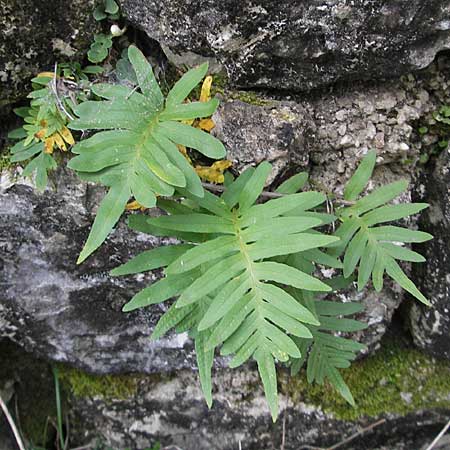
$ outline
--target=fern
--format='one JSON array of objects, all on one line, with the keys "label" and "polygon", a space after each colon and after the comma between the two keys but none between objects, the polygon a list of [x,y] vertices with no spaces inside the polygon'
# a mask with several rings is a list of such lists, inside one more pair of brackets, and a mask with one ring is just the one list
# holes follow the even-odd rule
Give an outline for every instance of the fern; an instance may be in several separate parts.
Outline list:
[{"label": "fern", "polygon": [[132,260],[111,273],[117,275],[139,272],[143,267],[154,268],[155,255],[159,255],[159,261],[165,268],[165,278],[138,293],[123,309],[127,311],[168,300],[175,295],[178,299],[161,319],[154,331],[153,338],[158,338],[174,326],[179,331],[193,330],[203,388],[209,405],[211,401],[210,371],[215,347],[220,346],[222,355],[233,355],[229,367],[237,367],[252,357],[256,360],[274,420],[278,412],[275,359],[287,362],[291,356],[299,358],[301,354],[292,337],[313,338],[307,324],[320,325],[315,316],[292,296],[283,286],[289,286],[315,292],[325,292],[331,290],[329,286],[301,269],[274,259],[282,256],[306,253],[329,245],[338,239],[312,230],[323,222],[308,210],[325,202],[325,195],[315,192],[292,194],[260,204],[254,204],[261,192],[271,169],[270,163],[262,163],[256,170],[249,169],[230,185],[220,198],[206,191],[204,197],[180,204],[166,200],[158,204],[171,215],[148,219],[132,216],[131,226],[153,234],[173,236],[192,242],[189,247],[179,245],[151,251]]},{"label": "fern", "polygon": [[292,359],[291,374],[295,375],[307,360],[307,379],[309,383],[317,382],[322,385],[326,379],[351,405],[355,405],[353,397],[338,369],[348,368],[359,352],[365,349],[365,346],[350,339],[332,334],[338,332],[351,332],[368,328],[365,323],[343,317],[363,311],[362,304],[352,302],[346,303],[341,303],[315,299],[311,293],[297,290],[292,294],[313,313],[320,324],[319,326],[307,325],[312,335],[312,339],[294,339],[302,355],[301,359]]},{"label": "fern", "polygon": [[28,176],[36,172],[36,186],[40,191],[44,190],[47,184],[49,171],[56,168],[57,164],[52,155],[55,146],[60,149],[66,151],[68,145],[72,145],[74,141],[70,131],[66,128],[67,118],[59,109],[58,102],[65,103],[65,108],[70,109],[67,98],[57,99],[50,85],[53,81],[53,74],[43,73],[32,79],[34,89],[28,96],[31,100],[29,107],[16,108],[14,112],[25,121],[24,125],[8,134],[10,139],[21,139],[11,149],[11,162],[21,162],[28,161],[21,175]]},{"label": "fern", "polygon": [[84,260],[101,245],[120,217],[129,198],[133,195],[140,204],[147,207],[155,207],[157,195],[172,196],[177,188],[184,188],[194,196],[203,196],[203,188],[195,171],[178,149],[176,144],[188,146],[211,158],[222,158],[226,153],[221,142],[204,132],[180,122],[186,120],[210,116],[217,107],[218,101],[183,103],[190,92],[202,79],[207,71],[207,63],[187,72],[174,86],[165,100],[154,76],[152,69],[142,53],[134,45],[128,48],[128,56],[137,78],[140,92],[118,85],[100,84],[92,86],[92,90],[103,101],[87,101],[74,108],[77,119],[71,122],[70,128],[76,130],[103,130],[77,144],[72,151],[78,155],[70,161],[69,167],[77,171],[82,178],[98,182],[110,188],[100,206],[88,239],[78,259],[78,264]]},{"label": "fern", "polygon": [[404,243],[419,243],[432,239],[432,235],[420,231],[416,231],[395,225],[383,225],[418,213],[429,205],[425,203],[395,204],[388,204],[406,190],[408,183],[404,179],[378,188],[369,194],[358,199],[372,174],[375,163],[375,151],[371,151],[366,157],[349,182],[344,193],[344,199],[350,201],[357,200],[354,204],[340,209],[338,213],[341,224],[335,235],[340,238],[339,243],[330,252],[334,257],[344,254],[343,269],[344,277],[349,277],[358,266],[358,289],[362,290],[371,278],[376,291],[381,291],[383,284],[383,277],[385,272],[403,288],[424,304],[429,305],[428,301],[404,272],[397,261],[424,262],[425,258],[416,252],[404,247]]},{"label": "fern", "polygon": [[[219,198],[206,190],[202,198],[192,196],[186,189],[176,188],[181,201],[158,199],[157,205],[169,215],[156,218],[134,215],[130,217],[129,227],[154,235],[175,237],[186,243],[147,251],[112,271],[112,275],[124,275],[164,267],[165,277],[135,295],[123,310],[128,311],[177,298],[156,326],[152,338],[157,339],[173,328],[178,332],[188,331],[194,340],[201,383],[208,406],[212,404],[211,371],[215,349],[219,347],[222,355],[231,357],[230,367],[237,367],[252,358],[256,361],[267,399],[274,421],[278,414],[276,361],[288,363],[295,373],[306,361],[308,381],[323,384],[326,380],[353,406],[354,399],[339,370],[347,368],[364,346],[334,333],[359,331],[367,327],[364,323],[344,317],[361,311],[361,305],[354,303],[340,303],[323,300],[318,295],[352,282],[352,275],[359,262],[358,285],[362,290],[372,272],[378,282],[377,261],[381,259],[385,270],[406,289],[424,299],[414,289],[394,259],[420,261],[419,255],[392,242],[421,242],[429,238],[428,234],[399,227],[376,225],[420,211],[425,205],[421,204],[385,206],[406,186],[403,182],[380,188],[363,198],[356,200],[366,185],[375,164],[375,154],[370,152],[349,182],[344,195],[350,205],[338,209],[337,217],[319,210],[327,197],[317,192],[296,193],[306,182],[305,174],[296,175],[282,184],[277,190],[281,197],[256,205],[271,167],[269,163],[263,163],[256,169],[250,168],[234,181],[226,176],[226,190]],[[314,276],[317,264],[343,271],[343,276],[328,280],[326,284]],[[327,236],[314,229],[337,220],[342,221],[335,236]]]},{"label": "fern", "polygon": [[[390,224],[418,213],[428,205],[423,203],[391,204],[407,187],[406,181],[395,182],[362,196],[376,164],[376,152],[368,153],[345,188],[343,205],[332,215],[323,207],[327,196],[318,192],[299,192],[307,183],[307,173],[298,173],[276,188],[275,198],[263,203],[258,202],[272,167],[265,162],[244,172],[235,180],[230,173],[221,174],[229,162],[216,163],[226,188],[220,197],[204,190],[195,170],[177,146],[189,147],[212,159],[224,158],[225,150],[221,142],[192,125],[194,119],[212,116],[218,105],[217,99],[190,103],[185,99],[207,73],[206,63],[189,71],[177,82],[165,99],[146,57],[135,47],[129,46],[127,65],[138,85],[133,89],[121,85],[93,84],[90,89],[100,100],[85,101],[76,106],[64,99],[66,106],[78,117],[68,125],[75,130],[93,130],[94,134],[71,149],[76,156],[68,163],[82,178],[105,185],[109,189],[101,203],[88,238],[77,262],[82,262],[100,246],[121,216],[130,197],[147,208],[158,207],[167,214],[157,217],[130,215],[129,227],[153,235],[177,238],[180,243],[145,251],[111,272],[114,276],[138,273],[163,268],[164,277],[136,294],[123,308],[124,312],[175,299],[153,330],[152,339],[158,339],[173,328],[177,333],[186,332],[194,339],[201,386],[208,406],[212,404],[211,370],[216,349],[230,358],[230,367],[237,367],[252,359],[256,361],[273,420],[278,414],[276,361],[286,363],[294,374],[305,364],[308,383],[329,383],[353,406],[354,398],[339,371],[349,366],[364,346],[338,334],[363,330],[367,325],[347,317],[361,311],[361,305],[324,300],[324,294],[356,281],[359,291],[371,280],[376,290],[381,291],[385,273],[420,301],[429,304],[397,262],[423,262],[425,258],[403,245],[432,239],[429,234]],[[32,93],[31,107],[16,110],[27,122],[23,129],[13,131],[10,136],[22,140],[12,148],[13,161],[30,160],[24,174],[36,171],[37,186],[43,190],[47,182],[47,171],[56,165],[51,155],[54,145],[62,149],[73,140],[48,84],[53,76],[40,76],[33,80],[40,88]],[[318,264],[343,274],[323,281],[318,278]],[[323,234],[325,226],[336,222],[340,224],[334,236]]]}]

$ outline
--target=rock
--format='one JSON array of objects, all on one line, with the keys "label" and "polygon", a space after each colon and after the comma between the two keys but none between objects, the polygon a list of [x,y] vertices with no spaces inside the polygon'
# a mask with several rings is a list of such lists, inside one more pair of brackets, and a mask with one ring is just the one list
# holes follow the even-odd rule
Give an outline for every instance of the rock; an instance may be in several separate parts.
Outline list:
[{"label": "rock", "polygon": [[[0,97],[0,104],[2,108],[26,97],[29,90],[30,79],[38,73],[47,70],[53,70],[55,62],[78,61],[82,60],[93,38],[93,34],[99,30],[99,25],[92,16],[96,1],[92,0],[73,0],[69,2],[58,0],[52,2],[28,0],[4,0],[1,4],[2,14],[0,20],[0,26],[2,30],[0,37],[0,79],[2,86]],[[1,115],[9,111],[5,108]]]},{"label": "rock", "polygon": [[[278,369],[281,413],[278,422],[274,424],[269,416],[256,368],[252,366],[235,370],[216,370],[213,379],[214,404],[208,411],[201,393],[197,377],[191,370],[181,370],[171,374],[94,376],[61,364],[57,365],[62,397],[63,420],[69,419],[69,443],[71,448],[82,446],[134,450],[152,447],[158,440],[163,448],[178,450],[233,450],[240,447],[252,450],[280,448],[284,434],[285,450],[298,450],[308,445],[328,448],[367,426],[378,423],[373,429],[362,433],[347,446],[347,450],[394,450],[425,449],[447,421],[450,410],[449,364],[436,361],[411,348],[401,335],[395,335],[384,341],[379,353],[364,361],[356,362],[344,375],[355,397],[357,407],[353,409],[328,388],[309,387],[303,374],[294,378],[288,377],[284,369]],[[0,391],[14,379],[13,413],[19,413],[22,433],[36,445],[40,445],[47,417],[56,417],[54,383],[50,365],[6,340],[0,340]],[[411,394],[408,404],[400,399],[405,392]]]},{"label": "rock", "polygon": [[[246,167],[264,159],[273,163],[274,171],[271,180],[293,170],[308,170],[315,189],[342,194],[345,184],[351,176],[362,157],[371,149],[376,149],[378,156],[377,167],[369,189],[403,178],[413,181],[421,155],[432,152],[436,137],[432,134],[418,135],[419,124],[450,99],[450,81],[447,68],[439,69],[438,64],[414,77],[368,86],[357,85],[352,88],[340,89],[329,94],[311,99],[300,97],[290,101],[281,100],[265,95],[227,90],[220,96],[221,103],[214,117],[217,126],[211,132],[224,142],[235,170],[240,172]],[[404,200],[409,200],[409,194],[405,194]],[[449,60],[443,56],[441,60]]]},{"label": "rock", "polygon": [[[171,445],[184,450],[232,450],[240,447],[252,450],[279,448],[283,440],[285,450],[298,450],[308,446],[328,448],[361,429],[385,417],[386,422],[369,433],[365,433],[346,448],[356,450],[361,448],[398,450],[411,448],[418,449],[425,443],[429,444],[448,418],[450,386],[448,382],[449,364],[439,364],[415,350],[392,346],[385,341],[380,354],[359,363],[344,372],[347,381],[353,380],[350,387],[356,397],[357,409],[349,406],[328,389],[308,387],[304,375],[290,379],[282,369],[278,370],[279,384],[280,419],[274,424],[270,418],[256,369],[252,367],[235,370],[217,370],[213,378],[214,403],[211,410],[207,409],[195,374],[185,369],[167,377],[129,379],[129,388],[123,396],[109,397],[100,391],[85,389],[72,399],[73,422],[78,428],[74,434],[79,437],[85,433],[84,443],[88,442],[90,436],[101,436],[107,445],[113,448],[125,448],[140,449],[150,447],[158,440],[164,447]],[[76,374],[62,371],[63,383],[69,389],[72,382],[76,390],[78,379]],[[124,379],[109,378],[112,385],[116,382],[123,386]],[[438,379],[444,386],[438,392],[433,384]],[[384,386],[378,383],[384,378],[390,381]],[[440,414],[433,406],[441,405]],[[406,391],[408,402],[403,401]]]},{"label": "rock", "polygon": [[349,337],[365,345],[368,348],[360,353],[359,357],[372,354],[380,348],[381,342],[391,323],[393,315],[400,305],[404,298],[404,292],[394,283],[385,278],[385,284],[383,290],[379,293],[375,292],[371,285],[359,292],[357,291],[356,287],[351,287],[336,294],[327,295],[327,300],[346,302],[355,301],[362,303],[364,309],[361,313],[357,314],[354,318],[367,324],[369,326],[364,330],[349,334]]},{"label": "rock", "polygon": [[121,0],[122,11],[131,23],[159,42],[177,64],[198,62],[199,57],[213,59],[223,64],[233,85],[246,88],[253,87],[305,91],[326,86],[338,82],[399,76],[429,65],[439,51],[450,48],[449,4],[444,0],[396,0],[382,3],[372,0],[353,2],[334,0],[319,2],[314,0],[281,2],[272,0],[247,3],[229,0],[219,2],[212,0],[175,0],[158,2],[142,0]]},{"label": "rock", "polygon": [[[450,103],[450,79],[448,69],[435,64],[427,70],[413,76],[381,83],[337,90],[329,94],[307,101],[302,101],[302,106],[309,112],[316,129],[315,137],[309,142],[310,174],[315,186],[323,190],[342,193],[346,182],[353,173],[359,160],[371,149],[377,149],[377,166],[369,188],[384,184],[403,178],[413,181],[416,171],[420,169],[418,163],[421,156],[432,152],[433,145],[426,141],[433,134],[419,135],[418,129],[441,105]],[[448,57],[443,56],[440,60],[447,61]]]},{"label": "rock", "polygon": [[419,288],[430,301],[433,306],[427,307],[417,304],[411,306],[409,320],[414,343],[437,357],[450,359],[450,226],[450,149],[446,148],[436,160],[434,167],[424,174],[416,193],[419,201],[427,201],[431,206],[422,213],[419,223],[421,229],[434,235],[434,239],[421,245],[421,253],[427,258],[427,263],[418,265],[414,270],[414,275]]},{"label": "rock", "polygon": [[121,312],[122,306],[139,290],[148,284],[155,276],[147,275],[114,278],[109,276],[109,270],[145,249],[163,244],[161,239],[133,232],[121,223],[103,246],[84,264],[76,266],[76,258],[86,238],[93,218],[92,211],[99,200],[99,190],[77,180],[71,172],[62,170],[54,178],[55,189],[40,194],[31,187],[17,184],[10,187],[0,194],[0,237],[1,257],[0,336],[7,336],[36,354],[51,360],[68,362],[91,372],[108,373],[134,371],[151,373],[195,367],[195,357],[186,335],[172,336],[154,343],[148,339],[151,331],[165,308],[160,306],[127,314]]},{"label": "rock", "polygon": [[299,103],[259,100],[260,104],[252,104],[238,100],[226,100],[221,102],[220,107],[213,117],[216,125],[212,133],[223,142],[227,150],[227,158],[233,162],[233,168],[240,172],[250,165],[257,164],[262,161],[269,161],[273,166],[273,170],[268,182],[272,182],[275,178],[289,168],[294,167],[305,170],[309,161],[310,141],[314,133],[314,125],[306,110]]}]

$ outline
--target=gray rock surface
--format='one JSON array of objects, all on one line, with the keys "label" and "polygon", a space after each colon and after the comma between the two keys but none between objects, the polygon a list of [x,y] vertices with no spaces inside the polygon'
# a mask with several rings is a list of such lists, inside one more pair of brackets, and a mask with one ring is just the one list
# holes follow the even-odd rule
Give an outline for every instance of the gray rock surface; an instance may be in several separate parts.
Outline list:
[{"label": "gray rock surface", "polygon": [[25,98],[30,88],[30,79],[39,72],[46,70],[53,70],[55,62],[84,59],[84,53],[89,47],[93,39],[93,34],[99,30],[99,24],[93,19],[92,13],[96,2],[92,0],[56,0],[51,2],[43,0],[0,0],[0,15],[0,80],[1,84],[0,95],[0,116],[8,112],[6,106],[19,100]]},{"label": "gray rock surface", "polygon": [[123,11],[130,22],[167,48],[169,57],[178,63],[197,63],[200,57],[216,60],[223,64],[233,85],[247,88],[252,87],[306,91],[338,82],[398,76],[428,66],[438,52],[450,48],[450,6],[446,0],[393,0],[385,3],[375,0],[361,0],[354,2],[343,0],[326,0],[287,1],[261,0],[253,2],[202,0],[198,1],[186,0],[155,1],[139,0],[120,0]]},{"label": "gray rock surface", "polygon": [[[270,418],[257,376],[257,371],[247,369],[243,371],[222,371],[214,377],[214,404],[210,411],[205,404],[195,375],[186,371],[178,372],[176,377],[152,381],[141,381],[132,396],[122,399],[107,399],[97,396],[79,398],[72,401],[75,413],[76,432],[85,433],[84,441],[100,430],[102,440],[114,449],[130,448],[134,450],[150,447],[159,441],[164,447],[182,450],[233,450],[241,448],[248,450],[266,450],[283,448],[287,450],[305,450],[311,448],[328,448],[365,427],[376,422],[378,418],[366,418],[358,420],[340,420],[307,401],[293,401],[290,396],[280,395],[281,418],[274,424]],[[444,410],[420,411],[404,416],[389,413],[386,423],[346,446],[346,450],[401,450],[420,449],[424,443],[430,443],[447,419],[450,411]]]},{"label": "gray rock surface", "polygon": [[273,166],[273,171],[268,181],[269,183],[289,168],[294,167],[305,170],[308,166],[311,144],[315,131],[315,126],[308,113],[303,106],[295,102],[283,102],[259,99],[262,104],[252,104],[239,100],[229,100],[223,99],[213,118],[217,126],[211,132],[223,142],[227,149],[227,158],[233,162],[233,168],[241,173],[246,167],[268,160]]},{"label": "gray rock surface", "polygon": [[[320,389],[306,387],[305,376],[289,378],[285,370],[278,370],[281,417],[274,425],[269,415],[256,369],[252,366],[235,370],[216,370],[213,379],[214,402],[211,410],[207,409],[199,387],[197,376],[190,370],[181,370],[171,374],[103,376],[93,376],[61,364],[57,364],[61,389],[64,421],[69,420],[69,447],[108,448],[116,450],[151,448],[158,440],[166,450],[235,450],[239,448],[251,450],[279,449],[284,439],[284,450],[307,450],[308,446],[328,448],[367,426],[378,423],[373,429],[363,432],[347,446],[345,450],[425,450],[450,416],[447,376],[450,367],[436,362],[433,358],[420,358],[412,367],[402,365],[401,357],[411,360],[417,352],[402,346],[403,338],[397,335],[394,346],[382,351],[383,373],[369,360],[357,362],[357,378],[352,381],[371,387],[370,397],[364,389],[354,392],[359,409],[380,412],[379,394],[385,403],[385,409],[381,416],[371,414],[367,417],[339,401],[328,388]],[[39,359],[7,340],[0,340],[0,390],[9,393],[12,414],[19,414],[22,430],[27,438],[40,446],[47,417],[56,417],[54,383],[51,368],[47,361]],[[442,378],[442,386],[437,390],[429,378],[435,379],[439,373]],[[404,406],[410,410],[408,414],[395,413]],[[388,389],[392,396],[386,397],[384,389]],[[353,419],[345,418],[344,414],[352,414]],[[417,407],[413,408],[409,403],[412,399]],[[440,410],[433,406],[440,401]],[[48,445],[51,445],[51,427]],[[421,388],[410,391],[419,384]],[[447,447],[436,446],[441,450]]]},{"label": "gray rock surface", "polygon": [[427,259],[427,263],[417,266],[414,270],[418,286],[431,302],[433,307],[429,308],[416,304],[411,306],[409,319],[414,342],[420,347],[428,351],[437,357],[450,359],[450,150],[448,148],[441,153],[434,166],[422,179],[423,184],[419,185],[417,196],[422,201],[430,202],[430,208],[423,213],[419,222],[422,229],[434,235],[434,239],[422,245],[422,252]]},{"label": "gray rock surface", "polygon": [[96,373],[108,373],[133,371],[148,372],[161,372],[195,366],[195,359],[186,335],[174,336],[151,344],[149,338],[150,332],[163,312],[163,307],[158,306],[125,315],[120,309],[133,295],[152,280],[152,275],[111,278],[108,271],[141,251],[163,243],[160,239],[132,232],[122,222],[105,244],[84,264],[76,266],[76,258],[87,236],[93,216],[92,212],[99,200],[99,190],[78,181],[68,170],[56,173],[54,189],[40,194],[31,187],[19,184],[13,185],[0,195],[0,261],[1,267],[0,284],[2,288],[0,296],[0,336],[8,337],[49,360],[69,362],[77,366]]},{"label": "gray rock surface", "polygon": [[299,97],[287,101],[253,93],[226,91],[220,96],[222,101],[214,117],[217,126],[211,132],[223,141],[236,170],[240,171],[248,165],[264,159],[271,161],[274,166],[274,178],[292,170],[307,170],[310,174],[312,186],[326,192],[342,193],[346,182],[351,176],[361,158],[371,149],[376,149],[378,155],[377,168],[370,188],[402,178],[413,179],[421,157],[431,152],[439,137],[432,134],[420,136],[417,129],[427,124],[432,115],[441,105],[450,103],[450,70],[448,57],[442,56],[436,64],[419,74],[380,84],[356,84],[353,88],[337,89],[328,94],[310,99]]}]

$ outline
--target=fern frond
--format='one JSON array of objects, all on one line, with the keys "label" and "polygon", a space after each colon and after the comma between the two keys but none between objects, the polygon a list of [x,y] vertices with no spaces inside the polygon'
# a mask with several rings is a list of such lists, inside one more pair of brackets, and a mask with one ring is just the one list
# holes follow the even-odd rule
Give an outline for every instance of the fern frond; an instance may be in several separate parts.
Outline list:
[{"label": "fern frond", "polygon": [[[127,311],[178,296],[178,300],[163,317],[154,333],[158,336],[172,327],[182,330],[189,330],[201,340],[198,346],[202,385],[209,391],[204,393],[209,400],[210,383],[208,376],[211,352],[220,345],[222,355],[234,355],[229,366],[236,367],[253,357],[257,362],[273,418],[277,416],[277,404],[275,360],[282,361],[301,355],[292,337],[311,338],[312,334],[306,324],[319,325],[318,320],[310,311],[287,292],[286,286],[312,291],[330,291],[330,287],[310,274],[293,265],[273,259],[295,255],[311,259],[314,254],[308,253],[319,249],[336,242],[338,238],[321,234],[312,228],[322,225],[321,219],[304,215],[308,210],[324,202],[325,195],[314,192],[292,194],[260,204],[255,204],[263,188],[272,166],[263,162],[258,168],[249,170],[231,183],[220,198],[206,191],[204,198],[192,197],[179,209],[174,201],[166,200],[164,206],[169,215],[146,219],[144,224],[141,219],[133,219],[134,225],[138,222],[139,229],[171,236],[182,237],[193,245],[172,261],[158,257],[165,269],[166,277],[137,294],[123,309]],[[121,268],[115,272],[130,271],[130,262]],[[142,258],[136,265],[142,266]],[[327,255],[328,260],[335,260]]]},{"label": "fern frond", "polygon": [[[432,238],[431,234],[411,230],[398,226],[384,224],[405,218],[418,213],[429,206],[425,203],[388,204],[401,194],[407,187],[407,181],[399,181],[378,188],[369,194],[358,199],[353,205],[343,208],[337,212],[342,223],[334,235],[341,237],[339,243],[328,253],[336,257],[344,254],[343,267],[343,277],[349,277],[358,266],[358,289],[362,290],[371,278],[376,291],[382,290],[384,272],[393,279],[403,288],[424,304],[429,305],[428,301],[403,271],[397,261],[421,262],[426,261],[421,255],[403,246],[406,243],[427,241]],[[364,188],[371,175],[375,162],[375,152],[370,152],[362,162],[355,174],[348,183],[345,193],[347,199],[355,200]]]},{"label": "fern frond", "polygon": [[346,303],[334,302],[314,299],[311,293],[297,290],[293,294],[301,303],[307,305],[308,309],[314,312],[320,324],[319,326],[307,325],[311,332],[313,339],[304,339],[294,338],[296,343],[302,354],[302,358],[293,360],[291,366],[291,373],[294,374],[298,372],[303,364],[307,361],[307,379],[309,383],[315,382],[322,385],[326,379],[336,389],[349,404],[355,405],[354,399],[339,370],[348,368],[359,352],[365,349],[365,346],[346,338],[332,334],[336,332],[348,332],[362,330],[368,326],[360,321],[345,318],[345,316],[360,312],[363,308],[361,304],[352,302]]},{"label": "fern frond", "polygon": [[155,207],[157,195],[172,196],[176,187],[182,187],[195,196],[201,197],[204,191],[199,178],[193,168],[179,151],[176,143],[195,149],[210,158],[221,158],[226,154],[222,143],[207,133],[184,124],[178,121],[210,116],[217,107],[218,101],[183,103],[186,97],[205,75],[207,70],[206,63],[187,72],[175,85],[165,101],[149,63],[141,52],[134,46],[129,46],[128,55],[138,81],[140,92],[119,85],[97,84],[91,89],[102,101],[86,101],[73,109],[78,118],[70,123],[70,128],[77,130],[102,130],[76,145],[72,150],[77,156],[70,161],[69,167],[80,173],[81,177],[107,185],[110,189],[100,206],[88,239],[78,259],[78,264],[84,260],[101,245],[121,215],[131,195],[142,205],[148,207]]}]

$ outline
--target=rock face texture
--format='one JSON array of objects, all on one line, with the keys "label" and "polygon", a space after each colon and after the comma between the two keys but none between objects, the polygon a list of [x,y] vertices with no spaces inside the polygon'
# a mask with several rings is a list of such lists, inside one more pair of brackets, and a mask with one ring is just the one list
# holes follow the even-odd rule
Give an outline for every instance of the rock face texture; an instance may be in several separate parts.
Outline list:
[{"label": "rock face texture", "polygon": [[99,30],[98,23],[93,19],[92,12],[96,2],[92,0],[75,0],[68,2],[61,0],[49,2],[45,0],[1,0],[0,5],[1,14],[0,21],[1,32],[0,37],[0,116],[9,111],[5,106],[25,97],[29,89],[29,80],[39,72],[46,70],[53,70],[55,62],[60,62],[82,59],[92,40],[94,33]]},{"label": "rock face texture", "polygon": [[269,161],[273,166],[273,171],[269,179],[270,183],[289,168],[294,167],[305,170],[308,165],[310,152],[315,136],[315,126],[309,114],[303,106],[295,102],[284,102],[260,99],[256,97],[255,101],[260,104],[251,104],[244,101],[224,98],[218,110],[213,117],[216,125],[212,133],[222,141],[228,150],[227,158],[233,162],[233,166],[238,172],[242,172],[246,167],[262,161]]},{"label": "rock face texture", "polygon": [[[443,0],[327,0],[238,2],[234,0],[120,0],[123,16],[133,25],[161,44],[168,58],[180,66],[209,59],[214,70],[225,69],[229,79],[221,93],[221,105],[214,117],[216,125],[212,133],[224,142],[236,173],[265,159],[275,166],[270,182],[279,183],[285,176],[301,170],[310,172],[309,188],[339,195],[361,158],[372,148],[377,149],[377,167],[368,189],[405,177],[412,185],[401,200],[420,199],[433,205],[420,219],[420,227],[437,238],[418,249],[429,261],[416,267],[410,275],[435,306],[428,310],[414,303],[408,315],[415,344],[435,356],[427,356],[407,344],[391,319],[407,295],[389,282],[381,293],[350,289],[328,299],[363,302],[366,310],[357,317],[370,327],[353,335],[368,346],[368,353],[343,373],[358,405],[354,410],[327,387],[308,386],[304,374],[290,378],[279,364],[280,420],[272,424],[255,365],[251,363],[233,372],[225,368],[227,361],[216,357],[213,380],[214,407],[209,412],[201,394],[192,344],[185,333],[150,342],[149,335],[167,306],[156,306],[125,314],[120,309],[136,292],[159,278],[159,273],[113,278],[108,271],[143,250],[168,243],[161,239],[128,230],[123,219],[102,247],[85,263],[77,267],[75,260],[86,238],[103,190],[75,179],[69,171],[61,168],[52,175],[51,187],[41,195],[24,179],[12,181],[9,174],[0,177],[0,338],[19,344],[12,353],[0,340],[0,361],[29,361],[19,365],[0,364],[0,392],[12,405],[17,399],[34,398],[22,390],[33,370],[47,387],[46,399],[52,398],[53,381],[48,363],[57,364],[70,411],[73,447],[100,444],[116,450],[151,448],[158,440],[164,448],[178,450],[249,450],[327,448],[383,417],[387,420],[348,445],[346,449],[396,450],[425,449],[450,416],[450,321],[449,316],[450,278],[450,157],[447,149],[436,158],[436,142],[443,139],[432,114],[450,101],[450,62],[445,51],[424,71],[441,50],[450,49],[450,4]],[[92,18],[93,0],[62,2],[0,0],[2,34],[0,38],[0,107],[25,96],[27,79],[39,70],[52,68],[55,60],[77,59],[88,46],[97,26]],[[21,354],[23,348],[44,359],[37,365]],[[134,32],[133,36],[146,46],[143,34]],[[35,413],[19,411],[23,417],[33,417]],[[54,413],[46,411],[43,423]],[[39,391],[34,383],[28,391]]]},{"label": "rock face texture", "polygon": [[434,235],[435,239],[426,244],[424,254],[427,259],[427,263],[415,268],[415,275],[422,290],[432,303],[432,308],[425,308],[413,303],[410,312],[410,323],[414,341],[418,346],[441,358],[450,358],[450,219],[450,152],[447,148],[438,158],[433,169],[423,176],[423,184],[419,186],[418,197],[430,203],[430,208],[422,215],[419,223],[422,229]]},{"label": "rock face texture", "polygon": [[304,91],[326,86],[336,82],[397,76],[428,66],[438,52],[450,47],[450,6],[446,0],[396,0],[385,2],[374,0],[361,0],[354,2],[342,0],[315,1],[317,0],[279,2],[271,0],[252,2],[201,0],[150,1],[144,0],[120,0],[123,11],[130,22],[166,47],[178,62],[194,62],[200,56],[214,59],[223,64],[233,85],[244,87],[258,87]]},{"label": "rock face texture", "polygon": [[226,91],[220,95],[221,103],[214,117],[217,126],[211,132],[224,142],[227,149],[227,158],[233,161],[233,167],[238,171],[262,159],[269,160],[274,166],[274,178],[293,170],[305,170],[309,172],[315,188],[330,192],[342,193],[345,184],[352,174],[359,160],[371,149],[377,149],[378,162],[373,185],[390,182],[401,177],[412,180],[420,158],[428,154],[436,144],[438,136],[432,134],[420,135],[418,129],[423,125],[428,125],[427,120],[441,105],[450,103],[450,85],[448,59],[442,56],[436,64],[420,74],[386,82],[381,85],[366,85],[358,83],[351,89],[337,89],[326,95],[310,98],[298,97],[289,101],[279,100],[267,95],[243,92]]},{"label": "rock face texture", "polygon": [[[193,373],[179,372],[175,378],[151,382],[142,381],[137,384],[135,392],[129,398],[112,400],[96,397],[75,399],[74,404],[77,411],[76,423],[83,424],[80,434],[84,432],[87,438],[95,430],[101,430],[108,445],[114,448],[130,448],[134,450],[146,448],[157,442],[174,449],[193,450],[233,450],[240,447],[250,450],[278,449],[283,441],[285,450],[298,450],[312,445],[321,448],[327,448],[368,425],[375,423],[377,419],[340,420],[307,402],[293,402],[289,396],[279,396],[283,407],[282,419],[274,424],[266,413],[262,390],[250,387],[259,385],[257,370],[236,372],[223,372],[215,378],[215,403],[210,411],[205,404],[200,389],[196,387],[197,380]],[[404,416],[393,414],[383,426],[345,448],[349,450],[358,450],[365,448],[372,450],[390,450],[423,449],[422,445],[431,441],[438,423],[444,424],[449,411],[444,409],[433,414],[421,411]]]},{"label": "rock face texture", "polygon": [[186,336],[182,335],[152,343],[149,339],[150,332],[164,311],[158,306],[149,310],[126,314],[121,311],[122,306],[138,291],[152,280],[152,276],[111,278],[108,271],[144,249],[162,244],[162,240],[129,231],[123,222],[108,241],[86,264],[77,267],[75,260],[90,228],[92,208],[98,203],[100,193],[74,179],[70,172],[59,172],[56,177],[56,190],[39,194],[29,186],[15,185],[1,195],[0,254],[2,291],[0,295],[0,335],[9,337],[28,349],[54,361],[68,362],[91,372],[108,373],[137,371],[149,373],[195,367],[195,358]]}]

